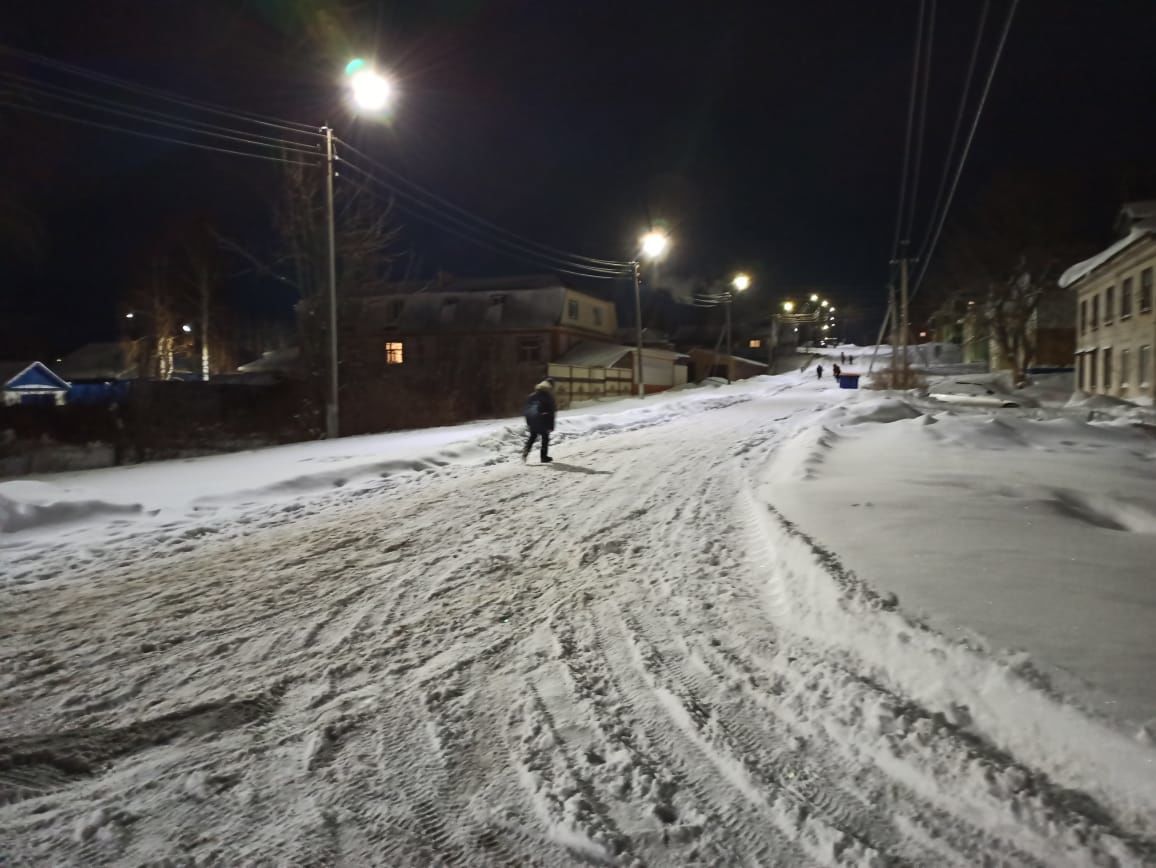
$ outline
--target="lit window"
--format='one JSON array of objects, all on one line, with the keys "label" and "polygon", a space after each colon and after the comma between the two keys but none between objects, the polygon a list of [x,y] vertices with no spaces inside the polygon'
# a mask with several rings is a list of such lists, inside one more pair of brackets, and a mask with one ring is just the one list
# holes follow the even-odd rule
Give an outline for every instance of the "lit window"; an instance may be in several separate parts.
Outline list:
[{"label": "lit window", "polygon": [[751,339],[748,344],[749,348],[757,349],[762,347],[762,343],[761,339]]},{"label": "lit window", "polygon": [[404,363],[404,346],[402,342],[385,342],[386,358],[386,365],[399,365]]},{"label": "lit window", "polygon": [[579,320],[579,304],[577,300],[572,300],[568,302],[568,318],[572,320]]}]

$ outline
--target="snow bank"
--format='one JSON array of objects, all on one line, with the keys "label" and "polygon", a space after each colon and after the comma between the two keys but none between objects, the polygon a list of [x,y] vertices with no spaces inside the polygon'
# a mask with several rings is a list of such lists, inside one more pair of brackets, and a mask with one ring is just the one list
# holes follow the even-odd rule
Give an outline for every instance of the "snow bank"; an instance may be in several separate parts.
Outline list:
[{"label": "snow bank", "polygon": [[[159,462],[125,467],[36,476],[34,480],[0,482],[0,533],[32,532],[44,527],[65,524],[98,526],[133,515],[169,522],[191,517],[203,522],[208,512],[225,519],[233,509],[324,494],[339,489],[360,489],[377,486],[394,476],[516,459],[524,436],[522,419],[504,419],[439,428],[295,444],[208,457]],[[748,400],[772,379],[764,376],[729,385],[720,381],[640,399],[632,398],[560,412],[554,442],[638,429],[662,424],[702,410]]]},{"label": "snow bank", "polygon": [[48,484],[29,481],[0,483],[0,533],[9,533],[87,519],[138,514],[143,509],[139,503],[116,503],[98,499],[76,498],[69,490]]}]

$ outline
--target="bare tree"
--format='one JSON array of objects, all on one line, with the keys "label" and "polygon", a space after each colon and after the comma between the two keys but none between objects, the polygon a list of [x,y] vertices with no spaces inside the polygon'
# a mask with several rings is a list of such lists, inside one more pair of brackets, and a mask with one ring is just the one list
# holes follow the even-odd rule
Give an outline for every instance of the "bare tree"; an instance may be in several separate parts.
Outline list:
[{"label": "bare tree", "polygon": [[[320,419],[326,379],[328,326],[327,305],[327,228],[323,194],[324,174],[318,167],[297,163],[286,165],[281,205],[277,210],[277,227],[282,248],[272,270],[282,275],[300,291],[299,320],[301,335],[301,359],[308,386],[308,397]],[[399,231],[394,222],[391,202],[384,202],[365,187],[346,182],[335,187],[337,278],[339,307],[347,297],[385,293],[392,264],[398,255],[395,247]]]},{"label": "bare tree", "polygon": [[1062,302],[1067,295],[1056,284],[1061,272],[1090,249],[1083,234],[1072,182],[1036,174],[1000,177],[983,193],[975,210],[955,226],[946,245],[942,268],[936,281],[939,303],[949,303],[952,295],[972,300],[988,335],[1011,370],[1013,380],[1020,384],[1037,356],[1037,323],[1041,305],[1051,299]]}]

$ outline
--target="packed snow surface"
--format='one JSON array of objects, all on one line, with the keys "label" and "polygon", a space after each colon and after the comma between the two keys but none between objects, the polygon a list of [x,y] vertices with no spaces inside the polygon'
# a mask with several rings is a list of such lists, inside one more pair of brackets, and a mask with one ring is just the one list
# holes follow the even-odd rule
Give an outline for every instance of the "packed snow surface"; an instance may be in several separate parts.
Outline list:
[{"label": "packed snow surface", "polygon": [[1156,442],[1143,422],[1077,407],[986,409],[903,395],[840,390],[808,371],[562,413],[551,466],[519,461],[521,425],[503,421],[0,484],[0,864],[667,865],[1143,865],[1156,863],[1156,650],[1153,646]]}]

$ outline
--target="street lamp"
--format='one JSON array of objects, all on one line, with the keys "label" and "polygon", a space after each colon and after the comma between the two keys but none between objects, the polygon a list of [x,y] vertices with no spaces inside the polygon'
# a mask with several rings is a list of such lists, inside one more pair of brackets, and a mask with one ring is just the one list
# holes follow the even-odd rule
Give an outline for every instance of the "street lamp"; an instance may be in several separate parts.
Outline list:
[{"label": "street lamp", "polygon": [[[731,372],[733,364],[732,331],[732,323],[731,306],[733,299],[733,293],[726,292],[723,299],[725,307],[726,322],[725,320],[727,360],[727,375],[728,383],[732,381]],[[731,285],[736,292],[743,292],[751,286],[751,278],[748,274],[739,272],[732,278]]]},{"label": "street lamp", "polygon": [[795,308],[795,303],[792,301],[785,301],[782,305],[784,312],[788,313],[792,313]]},{"label": "street lamp", "polygon": [[809,300],[812,302],[818,302],[819,298],[818,294],[811,294]]},{"label": "street lamp", "polygon": [[[637,256],[632,264],[634,287],[636,330],[636,360],[635,367],[636,373],[637,393],[640,398],[645,396],[643,376],[642,347],[643,349],[640,291],[640,274],[641,264]],[[669,247],[670,240],[668,235],[660,230],[651,230],[642,236],[639,243],[640,256],[652,261],[661,257]]]},{"label": "street lamp", "polygon": [[[329,314],[329,393],[326,405],[326,435],[330,440],[339,437],[338,311],[337,297],[334,189],[335,160],[333,130],[327,123],[321,130],[325,135],[326,153],[326,186],[325,193],[327,224],[327,267]],[[347,64],[344,71],[348,82],[351,101],[356,108],[368,112],[377,112],[385,109],[393,99],[395,91],[390,80],[378,73],[363,58],[355,58]]]}]

